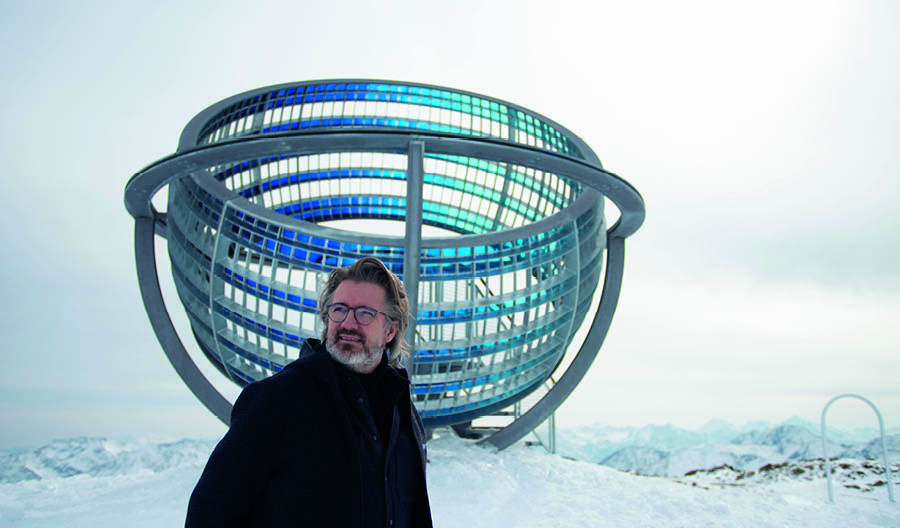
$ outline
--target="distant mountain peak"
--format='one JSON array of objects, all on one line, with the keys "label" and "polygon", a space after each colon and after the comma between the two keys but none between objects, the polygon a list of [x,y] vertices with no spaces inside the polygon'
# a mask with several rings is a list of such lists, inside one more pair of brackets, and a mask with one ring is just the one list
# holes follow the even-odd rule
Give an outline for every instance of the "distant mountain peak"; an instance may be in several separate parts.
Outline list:
[{"label": "distant mountain peak", "polygon": [[77,475],[106,476],[129,474],[142,471],[158,472],[188,464],[201,465],[205,463],[214,445],[215,441],[183,439],[176,442],[158,443],[120,441],[99,437],[78,437],[66,439],[58,439],[38,448],[0,454],[0,483],[12,483],[28,480],[37,480],[72,477]]},{"label": "distant mountain peak", "polygon": [[[810,421],[797,417],[792,417],[777,425],[741,432],[726,420],[712,420],[696,431],[681,429],[670,424],[625,428],[598,427],[592,429],[580,429],[577,435],[567,435],[565,430],[559,432],[557,442],[560,453],[571,457],[641,474],[652,475],[679,476],[689,471],[709,469],[721,465],[727,465],[742,471],[754,471],[768,464],[781,464],[819,458],[823,456],[821,434]],[[863,441],[855,440],[847,433],[836,428],[828,430],[828,456],[856,459],[881,459],[880,441],[867,438]],[[887,442],[891,460],[900,459],[900,435],[889,437]]]}]

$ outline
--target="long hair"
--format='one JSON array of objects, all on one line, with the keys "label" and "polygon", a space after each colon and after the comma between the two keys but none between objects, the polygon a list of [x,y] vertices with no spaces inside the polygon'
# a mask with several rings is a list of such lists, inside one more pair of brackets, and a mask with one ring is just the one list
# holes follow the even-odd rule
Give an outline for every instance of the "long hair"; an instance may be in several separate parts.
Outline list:
[{"label": "long hair", "polygon": [[379,259],[372,257],[365,257],[348,266],[336,269],[332,271],[327,282],[320,295],[319,304],[319,316],[324,324],[322,336],[323,342],[326,338],[329,321],[327,313],[327,306],[331,304],[334,293],[341,282],[348,279],[358,282],[372,283],[383,288],[386,294],[385,301],[387,305],[386,312],[390,318],[398,323],[397,331],[391,341],[385,344],[389,351],[389,365],[396,367],[400,365],[405,357],[409,354],[409,345],[405,339],[405,335],[409,322],[409,305],[407,295],[402,283]]}]

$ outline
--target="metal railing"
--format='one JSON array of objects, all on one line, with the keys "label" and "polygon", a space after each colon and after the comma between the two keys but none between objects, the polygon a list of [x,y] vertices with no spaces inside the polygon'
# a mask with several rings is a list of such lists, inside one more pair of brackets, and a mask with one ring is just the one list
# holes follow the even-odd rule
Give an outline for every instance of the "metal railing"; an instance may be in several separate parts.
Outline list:
[{"label": "metal railing", "polygon": [[831,466],[827,451],[826,426],[826,414],[831,405],[836,401],[843,398],[855,398],[861,400],[870,406],[877,416],[879,423],[882,452],[888,491],[890,502],[895,502],[892,472],[887,453],[884,422],[881,414],[875,405],[869,400],[862,396],[855,394],[843,394],[832,398],[824,408],[821,417],[821,423],[823,451],[828,494],[828,499],[830,503],[834,503],[834,499],[831,470]]}]

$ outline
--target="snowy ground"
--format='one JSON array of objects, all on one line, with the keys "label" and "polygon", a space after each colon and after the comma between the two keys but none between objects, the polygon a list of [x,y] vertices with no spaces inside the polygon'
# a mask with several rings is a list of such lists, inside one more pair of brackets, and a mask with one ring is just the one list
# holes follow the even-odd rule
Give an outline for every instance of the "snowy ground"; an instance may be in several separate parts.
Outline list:
[{"label": "snowy ground", "polygon": [[[760,483],[744,487],[723,486],[695,487],[670,478],[638,476],[590,463],[573,461],[520,445],[499,453],[466,443],[448,434],[429,442],[428,483],[436,527],[651,527],[655,528],[716,526],[721,527],[900,527],[900,504],[888,502],[886,488],[863,492],[836,486],[836,504],[827,504],[825,480]],[[145,468],[111,476],[78,475],[67,478],[51,478],[0,485],[0,527],[154,527],[182,525],[187,499],[202,469],[202,462],[196,460],[157,472]]]},{"label": "snowy ground", "polygon": [[844,489],[836,490],[836,505],[827,504],[825,481],[782,483],[745,488],[726,487],[706,489],[688,486],[666,478],[636,476],[610,468],[544,454],[538,450],[517,446],[497,455],[476,447],[459,445],[459,440],[443,438],[430,444],[429,484],[435,518],[439,526],[504,527],[577,527],[587,526],[676,527],[721,526],[745,527],[778,526],[854,527],[883,526],[900,527],[900,505],[888,502],[886,491],[883,497]]}]

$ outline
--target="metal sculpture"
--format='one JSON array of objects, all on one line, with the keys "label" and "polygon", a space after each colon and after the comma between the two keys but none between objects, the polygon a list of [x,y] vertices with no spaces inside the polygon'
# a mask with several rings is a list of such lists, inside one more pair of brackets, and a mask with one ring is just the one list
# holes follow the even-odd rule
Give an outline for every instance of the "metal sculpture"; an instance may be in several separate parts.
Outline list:
[{"label": "metal sculpture", "polygon": [[[176,153],[141,170],[127,184],[124,203],[135,220],[135,250],[140,287],[149,318],[166,354],[191,391],[227,425],[231,405],[198,370],[175,333],[160,294],[154,255],[154,233],[167,239],[174,281],[200,349],[222,373],[241,386],[273,374],[297,357],[302,340],[321,335],[316,295],[331,270],[365,256],[377,256],[405,282],[414,315],[407,338],[414,346],[410,367],[414,400],[427,428],[450,424],[463,433],[477,417],[504,416],[507,424],[491,429],[484,439],[502,450],[542,423],[568,396],[589,368],[608,330],[621,286],[625,240],[644,220],[643,198],[626,181],[606,171],[588,146],[567,129],[525,108],[481,95],[422,84],[364,80],[331,80],[285,84],[250,91],[211,105],[185,127]],[[347,230],[323,224],[346,219],[404,221],[404,236]],[[603,269],[606,258],[602,297],[587,338],[579,350],[566,352],[574,333],[584,319]],[[620,214],[615,226],[606,229],[604,197],[614,203]],[[168,185],[167,212],[156,211],[150,199]],[[446,236],[422,237],[422,225],[445,229]],[[525,395],[534,401],[521,410]]]}]

